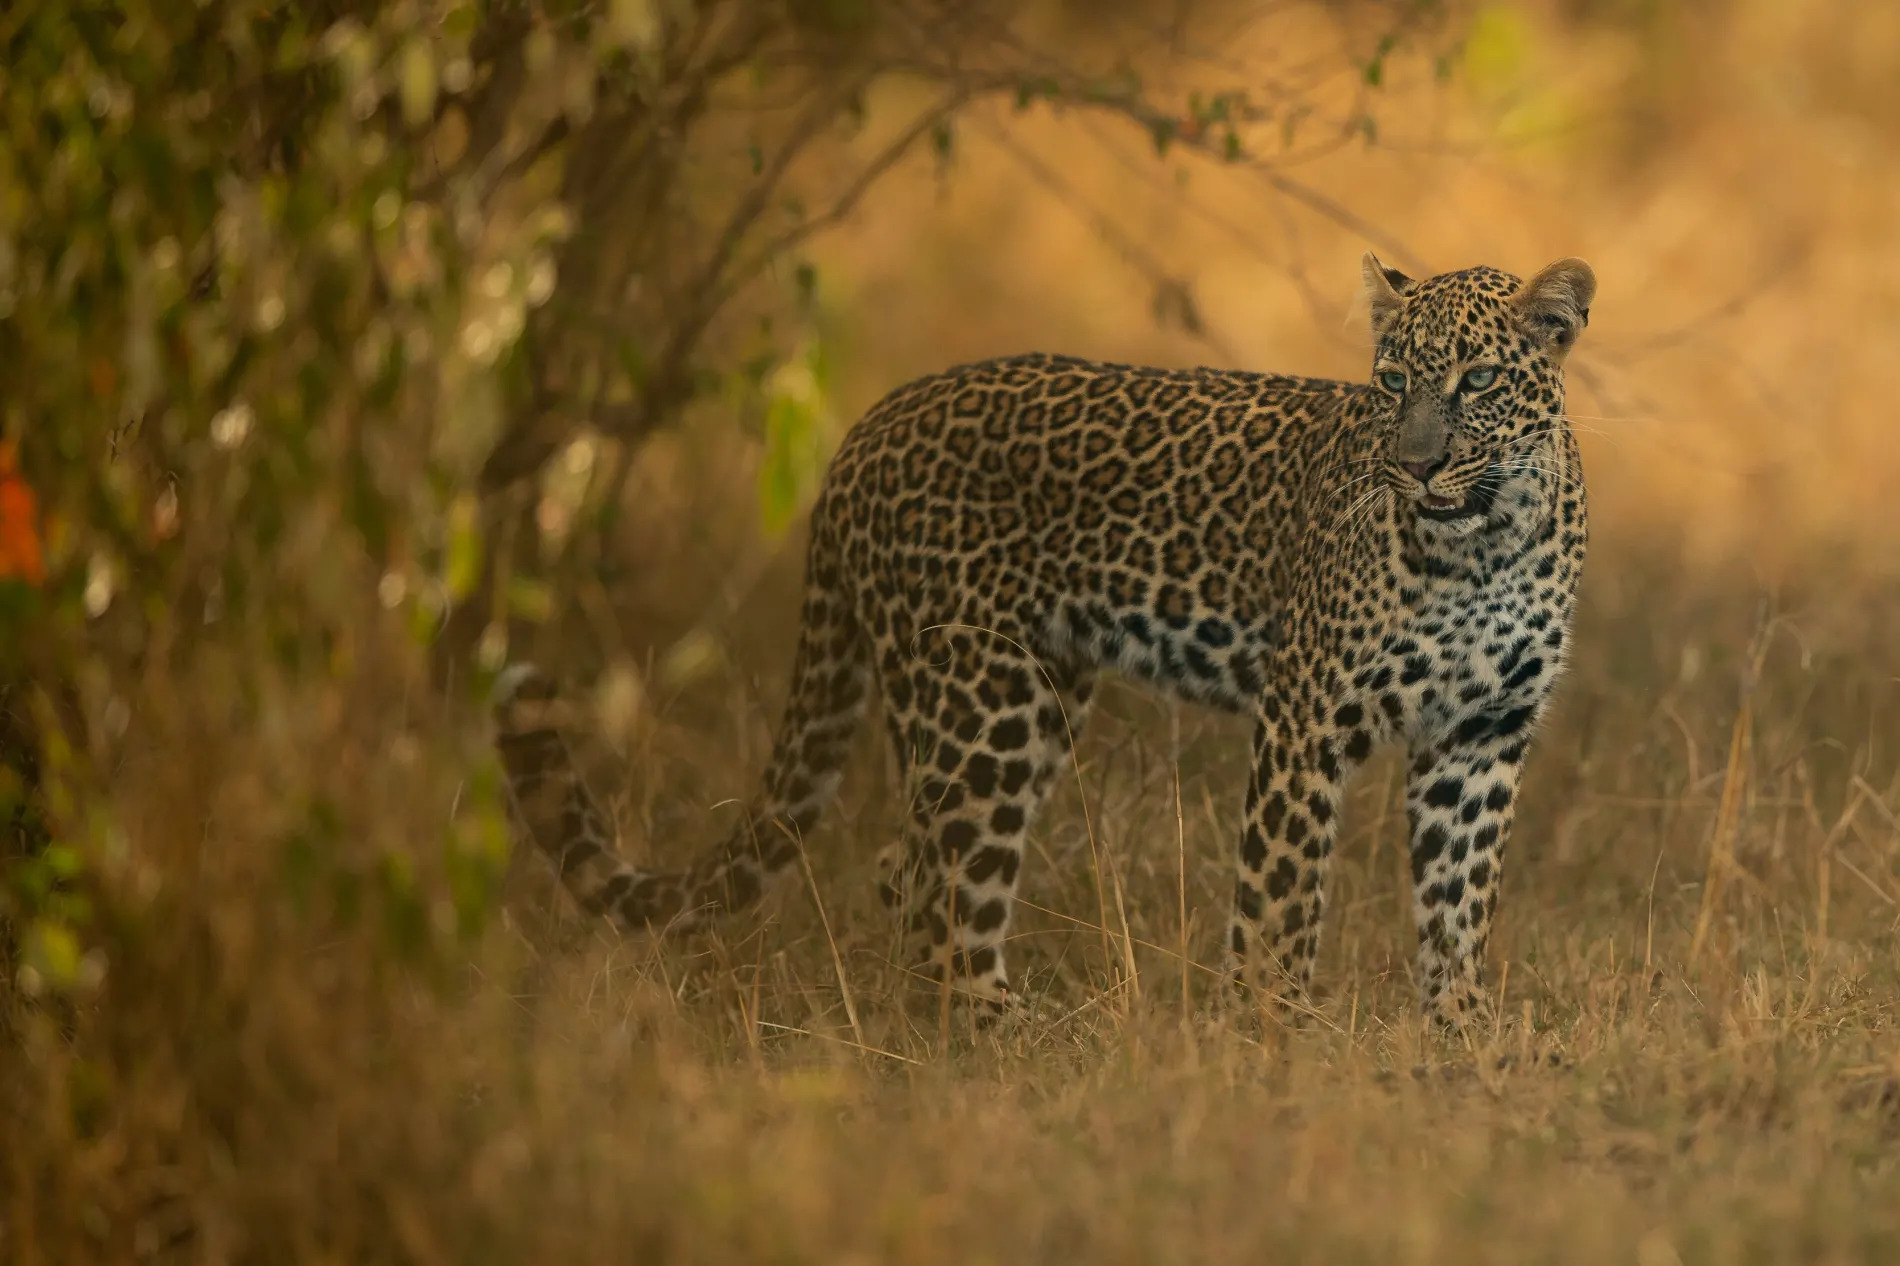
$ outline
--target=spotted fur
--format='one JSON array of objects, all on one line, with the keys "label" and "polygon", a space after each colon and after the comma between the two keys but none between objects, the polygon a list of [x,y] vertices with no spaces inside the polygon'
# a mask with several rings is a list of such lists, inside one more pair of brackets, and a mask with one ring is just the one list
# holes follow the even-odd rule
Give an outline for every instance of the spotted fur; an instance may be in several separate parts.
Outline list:
[{"label": "spotted fur", "polygon": [[1382,742],[1406,743],[1419,988],[1426,1013],[1455,1025],[1485,1008],[1482,967],[1527,746],[1566,660],[1587,533],[1582,466],[1565,414],[1564,361],[1586,321],[1596,282],[1587,264],[1563,259],[1527,282],[1486,266],[1414,281],[1367,254],[1363,267],[1376,350],[1369,384],[1208,369],[1158,370],[1035,354],[966,365],[904,385],[871,408],[836,453],[813,511],[804,601],[789,704],[758,796],[738,830],[683,872],[641,870],[615,854],[603,817],[562,748],[553,687],[530,666],[509,670],[498,694],[501,750],[526,830],[553,858],[578,902],[628,928],[687,930],[754,901],[788,867],[838,783],[850,742],[875,690],[911,795],[907,826],[883,890],[915,938],[919,965],[997,1007],[1010,997],[1003,951],[1029,823],[1085,721],[1097,671],[1107,668],[1256,721],[1227,950],[1237,981],[1287,998],[1307,989],[1320,938],[1328,866],[1347,777]]}]

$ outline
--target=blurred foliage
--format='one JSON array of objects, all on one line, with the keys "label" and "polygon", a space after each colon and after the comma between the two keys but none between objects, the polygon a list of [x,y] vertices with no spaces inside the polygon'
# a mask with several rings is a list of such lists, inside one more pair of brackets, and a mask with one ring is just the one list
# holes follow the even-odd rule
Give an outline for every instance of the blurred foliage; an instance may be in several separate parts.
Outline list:
[{"label": "blurred foliage", "polygon": [[[611,526],[630,449],[702,398],[759,421],[758,507],[766,535],[788,531],[814,488],[835,433],[827,340],[804,244],[851,214],[871,186],[915,148],[953,164],[957,115],[986,97],[1106,110],[1170,146],[1241,162],[1249,127],[1291,140],[1303,109],[1283,92],[1267,107],[1235,87],[1161,103],[1118,51],[1094,59],[1060,22],[1038,42],[1011,31],[1016,7],[931,0],[609,0],[333,0],[298,7],[237,0],[25,3],[0,19],[0,363],[10,367],[0,422],[8,446],[0,473],[0,675],[53,845],[11,869],[4,891],[30,935],[36,983],[69,986],[80,972],[64,894],[91,860],[127,853],[105,789],[129,742],[180,744],[199,733],[252,733],[279,762],[279,782],[253,832],[275,840],[299,905],[321,890],[336,917],[352,917],[371,893],[397,946],[421,949],[431,928],[478,929],[507,852],[504,805],[477,735],[450,742],[447,769],[461,780],[446,851],[419,874],[393,828],[350,819],[348,791],[303,766],[342,732],[335,699],[382,679],[452,685],[448,707],[479,695],[522,631],[562,608],[558,535]],[[1389,7],[1360,78],[1376,90],[1385,57],[1438,7],[1409,0]],[[414,709],[369,744],[416,742]]]},{"label": "blurred foliage", "polygon": [[[463,5],[229,5],[17,5],[0,24],[5,60],[0,186],[0,361],[14,368],[2,409],[26,479],[45,503],[45,581],[9,605],[4,671],[34,688],[21,699],[39,730],[52,849],[11,876],[10,891],[35,913],[27,965],[45,985],[74,984],[80,958],[50,896],[118,832],[99,792],[105,746],[125,731],[140,682],[215,655],[224,668],[226,720],[255,727],[276,707],[312,706],[319,683],[348,673],[365,603],[385,577],[409,596],[422,637],[469,584],[458,517],[504,422],[528,314],[550,297],[554,253],[573,233],[546,171],[477,192],[471,185],[415,196],[451,169],[439,157],[462,116],[493,92],[500,22],[527,20]],[[524,92],[499,121],[507,129],[535,116]],[[469,806],[500,829],[500,803],[492,793]],[[390,875],[391,910],[403,908],[408,885]],[[606,57],[609,36],[590,34],[585,45]]]},{"label": "blurred foliage", "polygon": [[[98,1185],[123,1162],[86,1152],[108,1130],[223,1152],[246,1115],[310,1111],[299,1077],[375,1075],[404,997],[391,972],[452,991],[493,914],[511,853],[508,809],[480,709],[495,670],[575,606],[589,540],[614,530],[635,453],[660,430],[717,413],[754,443],[756,531],[771,540],[795,526],[837,437],[835,339],[807,248],[912,154],[954,173],[959,119],[982,102],[1094,110],[1171,149],[1245,163],[1251,132],[1292,143],[1306,111],[1295,88],[1258,97],[1229,83],[1191,92],[1143,83],[1122,50],[1022,16],[1007,0],[336,0],[289,6],[253,0],[19,0],[0,11],[0,837],[0,1114],[34,1117],[35,1163],[91,1197],[35,1202],[98,1237],[135,1223]],[[1437,6],[1392,0],[1364,47],[1375,66]],[[251,1068],[300,1069],[269,1086],[215,1065],[203,1033],[231,1033]],[[718,661],[711,639],[687,636],[656,667],[662,684]],[[626,670],[604,674],[603,708],[630,714],[644,687]],[[342,996],[358,1010],[346,1038],[328,1026]],[[155,1106],[188,1085],[184,1123]],[[1334,143],[1360,136],[1365,111],[1351,110]]]}]

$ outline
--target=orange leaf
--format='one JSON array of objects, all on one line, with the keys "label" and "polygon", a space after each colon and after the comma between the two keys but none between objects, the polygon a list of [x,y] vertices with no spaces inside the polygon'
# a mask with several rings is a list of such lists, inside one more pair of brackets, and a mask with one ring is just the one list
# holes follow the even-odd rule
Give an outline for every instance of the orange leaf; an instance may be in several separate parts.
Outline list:
[{"label": "orange leaf", "polygon": [[42,543],[38,531],[37,500],[32,490],[19,475],[14,447],[10,441],[0,441],[0,580],[18,579],[36,587],[44,582],[44,563]]}]

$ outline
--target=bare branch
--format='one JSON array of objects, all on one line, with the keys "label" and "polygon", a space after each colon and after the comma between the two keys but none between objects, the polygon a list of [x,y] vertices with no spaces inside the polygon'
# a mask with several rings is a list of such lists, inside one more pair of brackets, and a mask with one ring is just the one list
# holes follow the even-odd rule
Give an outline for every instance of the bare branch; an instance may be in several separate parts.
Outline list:
[{"label": "bare branch", "polygon": [[1734,317],[1776,286],[1802,262],[1803,251],[1796,249],[1789,251],[1773,266],[1762,272],[1748,285],[1691,319],[1672,328],[1647,337],[1636,346],[1621,352],[1618,358],[1626,363],[1631,363],[1672,349],[1706,334],[1710,327]]},{"label": "bare branch", "polygon": [[[1295,252],[1291,260],[1279,260],[1262,247],[1258,234],[1192,196],[1183,189],[1167,191],[1189,212],[1217,230],[1235,244],[1270,266],[1284,272],[1298,290],[1315,320],[1323,324],[1334,322],[1339,314],[1314,288]],[[1152,162],[1144,162],[1127,152],[1099,126],[1092,123],[1085,129],[1098,140],[1103,150],[1124,170],[1158,190],[1165,187]],[[1295,231],[1282,210],[1281,216],[1290,237]]]},{"label": "bare branch", "polygon": [[[1100,87],[1076,80],[1073,76],[1043,76],[1057,86],[1053,99],[1069,108],[1095,110],[1139,125],[1148,135],[1167,135],[1171,143],[1219,164],[1244,169],[1274,191],[1362,238],[1392,261],[1421,272],[1432,271],[1420,255],[1388,231],[1352,212],[1349,208],[1286,173],[1281,167],[1253,154],[1228,155],[1208,137],[1183,134],[1179,128],[1180,119],[1134,92],[1106,93]],[[1019,90],[1025,77],[1015,72],[986,72],[969,77],[981,91]],[[927,62],[908,62],[901,68],[925,78],[943,78],[942,69]]]},{"label": "bare branch", "polygon": [[996,128],[984,130],[1039,183],[1088,222],[1093,231],[1125,261],[1148,278],[1155,288],[1156,315],[1163,318],[1171,308],[1180,328],[1216,352],[1228,365],[1242,364],[1242,358],[1224,338],[1206,328],[1185,279],[1176,274],[1087,200],[1049,165]]},{"label": "bare branch", "polygon": [[824,230],[838,224],[848,217],[872,186],[912,149],[918,141],[953,114],[970,99],[969,91],[959,89],[922,114],[863,167],[827,210],[782,233],[728,273],[728,282],[717,299],[720,304],[727,302],[746,284],[777,259]]},{"label": "bare branch", "polygon": [[[1134,125],[1141,133],[1221,165],[1239,167],[1278,196],[1275,202],[1304,209],[1358,236],[1401,265],[1429,271],[1407,244],[1286,171],[1289,161],[1233,152],[1221,134],[1201,133],[1142,93],[1132,79],[1101,82],[1019,39],[1005,7],[974,5],[896,6],[882,12],[874,32],[835,47],[813,41],[773,5],[734,10],[669,28],[657,84],[595,115],[577,136],[551,126],[529,153],[569,146],[568,197],[583,228],[563,253],[562,276],[599,277],[597,303],[618,304],[615,280],[632,265],[647,277],[673,276],[650,293],[661,306],[643,345],[650,350],[632,400],[597,407],[591,421],[621,441],[638,441],[692,396],[696,363],[709,331],[747,286],[785,255],[853,214],[875,184],[932,131],[982,97],[1031,91],[1055,103]],[[667,215],[687,141],[733,71],[759,69],[802,87],[791,125],[697,251],[687,254],[666,229],[685,222]],[[768,216],[798,163],[871,82],[896,76],[938,86],[943,94],[853,172],[824,209],[784,229],[768,228]],[[1230,364],[1240,360],[1231,344],[1207,330],[1188,284],[1066,181],[1055,167],[999,132],[996,140],[1037,181],[1088,222],[1093,232],[1153,283],[1158,319],[1185,329]],[[496,449],[483,478],[491,489],[529,473],[560,441],[536,435],[567,390],[550,384],[574,378],[536,362],[534,400]],[[1268,84],[1264,114],[1238,105],[1237,123],[1282,117],[1303,95],[1297,84]],[[1309,157],[1351,142],[1354,120],[1346,119]],[[620,223],[641,236],[633,241],[601,236]],[[766,108],[754,92],[734,105],[751,113]],[[1245,239],[1235,225],[1196,208],[1226,233]],[[1173,38],[1186,39],[1179,14]],[[672,261],[691,260],[678,275]]]},{"label": "bare branch", "polygon": [[[592,415],[594,427],[623,442],[637,441],[655,429],[666,414],[691,395],[691,363],[702,338],[735,288],[726,281],[744,237],[755,227],[794,164],[877,72],[875,66],[864,66],[826,88],[801,111],[768,162],[730,213],[701,265],[673,300],[679,313],[634,402],[598,405]],[[539,421],[555,407],[558,395],[539,380],[530,410],[509,429],[484,466],[482,484],[492,491],[506,486],[536,470],[561,442],[559,438],[540,434]]]}]

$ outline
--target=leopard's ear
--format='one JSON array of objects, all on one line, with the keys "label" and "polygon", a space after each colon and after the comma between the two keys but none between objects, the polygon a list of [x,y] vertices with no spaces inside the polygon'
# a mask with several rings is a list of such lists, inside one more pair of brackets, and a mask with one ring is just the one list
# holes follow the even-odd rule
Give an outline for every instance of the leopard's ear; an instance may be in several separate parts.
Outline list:
[{"label": "leopard's ear", "polygon": [[1520,287],[1511,302],[1523,327],[1560,361],[1566,357],[1588,322],[1590,306],[1596,291],[1596,282],[1592,268],[1580,258],[1565,258],[1552,263]]},{"label": "leopard's ear", "polygon": [[1362,276],[1371,319],[1372,330],[1375,341],[1385,334],[1403,304],[1404,297],[1417,283],[1399,270],[1385,267],[1373,252],[1367,251],[1362,258]]}]

